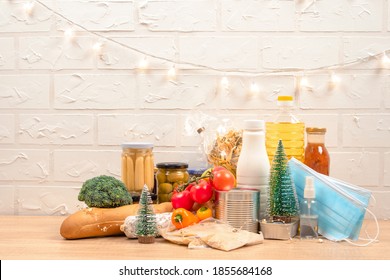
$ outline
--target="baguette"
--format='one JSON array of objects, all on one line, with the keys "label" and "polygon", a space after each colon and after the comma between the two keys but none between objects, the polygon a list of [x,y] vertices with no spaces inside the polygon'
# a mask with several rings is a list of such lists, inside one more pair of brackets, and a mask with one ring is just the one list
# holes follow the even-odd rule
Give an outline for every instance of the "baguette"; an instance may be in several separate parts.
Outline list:
[{"label": "baguette", "polygon": [[[128,216],[133,216],[137,215],[139,204],[133,204],[114,208],[88,208],[80,210],[68,216],[61,224],[60,231],[61,236],[67,239],[78,239],[92,237],[97,237],[119,235],[125,234],[120,229],[120,227]],[[173,208],[171,202],[164,202],[166,203],[153,204],[153,208],[156,213],[172,212]]]}]

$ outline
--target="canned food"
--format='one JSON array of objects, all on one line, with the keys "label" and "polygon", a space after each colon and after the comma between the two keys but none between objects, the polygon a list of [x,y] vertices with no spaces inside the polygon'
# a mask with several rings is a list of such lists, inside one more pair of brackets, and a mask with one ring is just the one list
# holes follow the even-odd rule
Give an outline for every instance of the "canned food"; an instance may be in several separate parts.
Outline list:
[{"label": "canned food", "polygon": [[137,194],[141,193],[144,185],[146,184],[150,192],[152,192],[154,188],[154,160],[152,151],[153,149],[153,143],[122,143],[122,160],[121,164],[122,180],[131,194]]},{"label": "canned food", "polygon": [[163,202],[167,202],[171,201],[171,199],[174,189],[180,185],[189,181],[189,174],[187,170],[189,164],[180,162],[163,162],[156,165],[158,169],[156,174],[157,190],[157,194],[158,194],[157,198],[159,203]]},{"label": "canned food", "polygon": [[215,214],[216,218],[226,222],[232,226],[236,228],[247,230],[253,232],[258,233],[259,223],[259,215],[260,193],[259,191],[250,189],[235,189],[228,191],[216,191],[216,197],[215,204],[216,202]]}]

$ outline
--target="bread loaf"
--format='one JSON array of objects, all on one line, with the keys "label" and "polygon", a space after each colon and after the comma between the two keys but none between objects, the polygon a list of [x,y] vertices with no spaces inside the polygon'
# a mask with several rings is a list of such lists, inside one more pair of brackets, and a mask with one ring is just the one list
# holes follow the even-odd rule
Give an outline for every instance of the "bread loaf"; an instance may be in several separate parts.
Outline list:
[{"label": "bread loaf", "polygon": [[[124,234],[120,229],[120,227],[128,216],[137,215],[139,204],[133,204],[114,208],[88,208],[80,210],[68,216],[63,222],[60,228],[60,232],[61,236],[67,239],[76,239],[92,237],[119,235]],[[153,208],[156,213],[172,212],[173,208],[171,202],[165,202],[158,204],[153,204]]]}]

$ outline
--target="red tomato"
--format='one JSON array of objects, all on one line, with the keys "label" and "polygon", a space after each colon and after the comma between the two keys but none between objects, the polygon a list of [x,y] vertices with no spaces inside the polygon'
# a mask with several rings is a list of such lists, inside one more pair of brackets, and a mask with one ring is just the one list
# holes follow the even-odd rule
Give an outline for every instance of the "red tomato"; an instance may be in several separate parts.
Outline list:
[{"label": "red tomato", "polygon": [[222,166],[215,166],[212,168],[212,172],[214,172],[222,170],[226,170],[226,168]]},{"label": "red tomato", "polygon": [[208,180],[206,180],[200,179],[197,184],[194,184],[191,188],[190,192],[193,200],[197,203],[201,204],[206,202],[210,200],[213,194],[213,191],[212,186]]},{"label": "red tomato", "polygon": [[219,191],[228,191],[234,188],[236,184],[235,178],[233,174],[229,171],[226,169],[220,169],[216,171],[213,171],[213,175],[212,182],[214,188]]},{"label": "red tomato", "polygon": [[194,200],[192,199],[191,194],[188,190],[185,190],[181,192],[175,192],[172,196],[171,200],[172,204],[172,206],[174,209],[183,208],[187,210],[191,211],[194,204]]}]

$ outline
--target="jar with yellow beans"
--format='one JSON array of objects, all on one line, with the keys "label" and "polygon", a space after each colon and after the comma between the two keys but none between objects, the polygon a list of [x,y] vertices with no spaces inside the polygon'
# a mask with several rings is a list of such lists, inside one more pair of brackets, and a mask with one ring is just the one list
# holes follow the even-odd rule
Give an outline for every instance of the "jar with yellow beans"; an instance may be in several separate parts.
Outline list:
[{"label": "jar with yellow beans", "polygon": [[121,177],[123,182],[126,186],[131,195],[136,195],[141,193],[144,185],[146,184],[150,192],[152,193],[154,189],[154,168],[153,145],[152,143],[143,143],[131,142],[127,143],[122,143],[121,170]]},{"label": "jar with yellow beans", "polygon": [[189,164],[180,162],[163,162],[156,165],[158,169],[156,174],[157,188],[157,198],[159,203],[171,201],[171,198],[174,190],[180,185],[189,181],[189,174],[187,170]]}]

